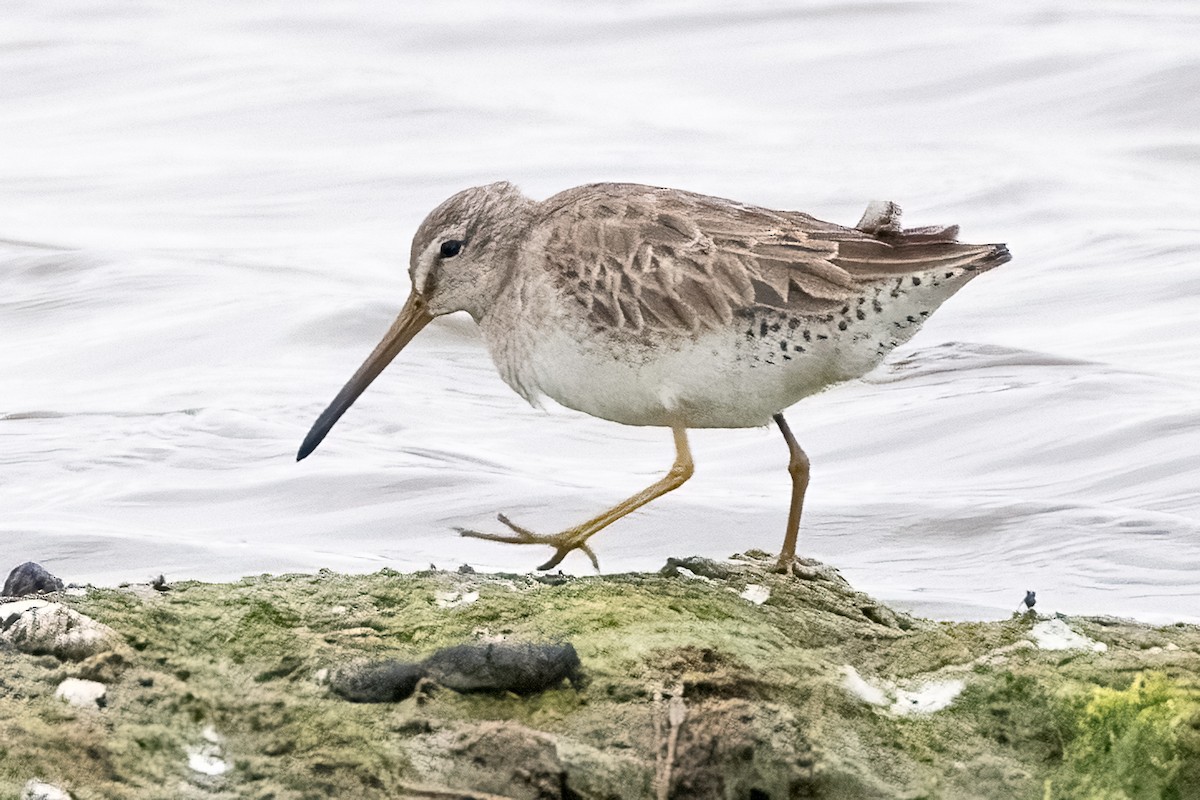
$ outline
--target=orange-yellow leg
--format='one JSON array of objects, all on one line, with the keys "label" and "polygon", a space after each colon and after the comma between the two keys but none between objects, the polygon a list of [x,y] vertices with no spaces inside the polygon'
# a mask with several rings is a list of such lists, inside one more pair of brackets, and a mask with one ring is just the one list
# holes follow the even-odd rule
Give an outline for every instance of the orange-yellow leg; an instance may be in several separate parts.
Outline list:
[{"label": "orange-yellow leg", "polygon": [[672,428],[676,452],[676,458],[670,470],[664,477],[645,489],[590,520],[556,534],[548,535],[537,534],[513,523],[503,514],[498,515],[499,521],[511,529],[515,534],[490,534],[459,528],[459,533],[464,536],[514,544],[542,544],[554,547],[556,551],[550,560],[538,567],[539,571],[556,567],[572,550],[579,549],[587,555],[598,570],[598,560],[586,541],[594,534],[631,512],[657,498],[679,487],[693,475],[694,467],[684,427]]},{"label": "orange-yellow leg", "polygon": [[809,482],[810,470],[810,461],[794,437],[782,414],[778,413],[773,416],[788,446],[790,455],[788,469],[794,483],[784,543],[775,570],[789,574],[793,573],[800,520],[804,499]]}]

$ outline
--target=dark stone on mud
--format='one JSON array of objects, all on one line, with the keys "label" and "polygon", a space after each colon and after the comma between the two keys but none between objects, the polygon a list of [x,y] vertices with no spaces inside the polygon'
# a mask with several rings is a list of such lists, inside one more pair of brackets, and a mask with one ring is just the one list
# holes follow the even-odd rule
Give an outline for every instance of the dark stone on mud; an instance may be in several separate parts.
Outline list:
[{"label": "dark stone on mud", "polygon": [[398,702],[412,695],[422,677],[457,692],[511,692],[521,695],[530,695],[557,687],[565,679],[578,689],[583,685],[580,660],[572,644],[544,644],[496,642],[466,644],[441,649],[420,664],[392,660],[352,664],[338,670],[330,677],[330,687],[333,692],[353,702]]},{"label": "dark stone on mud", "polygon": [[333,692],[352,702],[366,703],[397,702],[405,699],[411,695],[424,674],[424,668],[418,664],[390,660],[362,665],[352,665],[339,670],[331,676],[330,687]]},{"label": "dark stone on mud", "polygon": [[678,576],[680,567],[694,574],[715,580],[726,580],[734,574],[734,570],[727,565],[712,559],[696,556],[681,558],[669,557],[666,565],[660,570],[660,574],[667,576]]},{"label": "dark stone on mud", "polygon": [[21,597],[34,594],[61,591],[65,588],[62,581],[35,562],[26,562],[13,569],[7,578],[0,596],[13,597]]},{"label": "dark stone on mud", "polygon": [[441,685],[459,692],[507,691],[522,695],[534,694],[558,686],[565,678],[578,688],[581,679],[579,658],[572,644],[542,644],[496,642],[466,644],[439,650],[423,663],[429,678]]}]

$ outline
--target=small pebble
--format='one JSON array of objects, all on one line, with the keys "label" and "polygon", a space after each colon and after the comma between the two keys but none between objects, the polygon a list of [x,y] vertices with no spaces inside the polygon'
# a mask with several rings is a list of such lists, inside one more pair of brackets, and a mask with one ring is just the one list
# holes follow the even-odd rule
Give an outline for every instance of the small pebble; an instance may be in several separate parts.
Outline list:
[{"label": "small pebble", "polygon": [[19,800],[72,800],[71,795],[60,787],[35,779],[31,779],[24,785]]},{"label": "small pebble", "polygon": [[467,644],[441,649],[420,664],[391,660],[343,667],[330,675],[329,684],[333,692],[353,702],[397,702],[411,696],[423,677],[457,692],[511,692],[522,695],[528,695],[554,688],[567,679],[578,689],[582,684],[581,664],[574,647],[569,644],[542,644],[499,642]]},{"label": "small pebble", "polygon": [[106,704],[106,688],[104,684],[94,681],[76,678],[68,678],[59,685],[55,692],[55,696],[76,707],[83,708],[103,708]]}]

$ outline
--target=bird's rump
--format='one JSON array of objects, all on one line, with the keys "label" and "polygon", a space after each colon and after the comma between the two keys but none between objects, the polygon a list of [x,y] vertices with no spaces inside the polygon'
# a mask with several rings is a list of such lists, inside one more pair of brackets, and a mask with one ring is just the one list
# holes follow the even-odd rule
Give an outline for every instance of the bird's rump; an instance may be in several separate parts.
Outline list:
[{"label": "bird's rump", "polygon": [[736,314],[767,308],[799,315],[818,315],[843,306],[871,283],[935,269],[984,268],[1009,260],[1003,245],[973,245],[957,243],[957,227],[899,228],[900,209],[893,203],[872,204],[856,229],[825,222],[800,212],[775,211],[702,195],[627,184],[581,186],[551,198],[541,205],[550,236],[543,251],[545,268],[553,274],[556,286],[585,307],[589,320],[599,327],[635,332],[652,331],[696,332],[728,326]]}]

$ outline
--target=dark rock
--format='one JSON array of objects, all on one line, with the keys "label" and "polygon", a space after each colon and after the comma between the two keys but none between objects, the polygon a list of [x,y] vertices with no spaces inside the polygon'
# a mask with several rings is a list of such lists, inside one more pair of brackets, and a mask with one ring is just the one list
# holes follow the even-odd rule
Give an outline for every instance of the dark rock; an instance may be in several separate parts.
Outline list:
[{"label": "dark rock", "polygon": [[7,578],[0,596],[13,597],[21,597],[34,594],[60,591],[64,589],[64,585],[62,581],[35,562],[26,562],[13,569]]},{"label": "dark rock", "polygon": [[665,576],[678,576],[680,568],[686,569],[693,574],[719,581],[727,580],[735,572],[730,566],[714,560],[697,556],[681,558],[668,558],[667,563],[659,572]]},{"label": "dark rock", "polygon": [[522,695],[530,695],[556,687],[565,679],[578,689],[583,685],[580,660],[572,644],[541,644],[497,642],[467,644],[441,649],[420,664],[392,660],[352,664],[336,671],[329,680],[332,692],[354,702],[397,702],[411,696],[422,678],[427,678],[435,684],[460,692],[511,692]]},{"label": "dark rock", "polygon": [[334,673],[330,679],[330,690],[349,701],[365,703],[398,702],[410,696],[424,675],[424,670],[421,665],[393,660],[347,666]]},{"label": "dark rock", "polygon": [[508,691],[523,695],[532,694],[556,687],[566,678],[577,688],[581,680],[579,657],[571,644],[542,644],[495,642],[465,644],[440,650],[423,662],[427,675],[439,684],[460,692],[491,691]]}]

